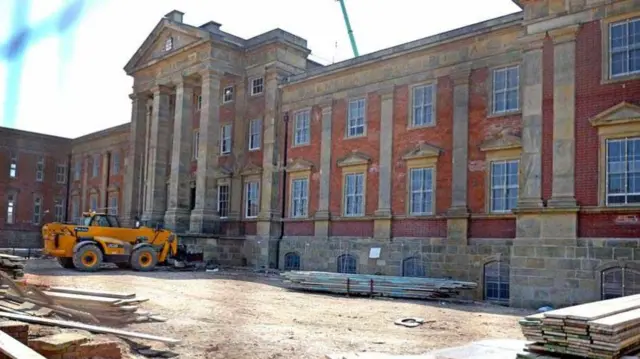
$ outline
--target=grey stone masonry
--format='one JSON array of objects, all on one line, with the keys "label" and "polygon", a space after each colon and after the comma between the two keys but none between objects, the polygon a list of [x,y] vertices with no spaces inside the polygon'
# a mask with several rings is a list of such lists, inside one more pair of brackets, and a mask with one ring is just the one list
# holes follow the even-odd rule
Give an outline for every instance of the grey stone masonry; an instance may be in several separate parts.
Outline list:
[{"label": "grey stone masonry", "polygon": [[181,233],[187,231],[190,225],[190,167],[192,156],[193,120],[192,116],[193,84],[188,79],[184,79],[177,85],[176,92],[176,106],[173,131],[173,142],[171,168],[168,190],[168,206],[165,216],[165,227]]},{"label": "grey stone masonry", "polygon": [[219,143],[220,121],[219,117],[220,97],[220,81],[222,74],[218,71],[209,69],[201,73],[202,79],[202,100],[200,116],[200,129],[196,178],[196,202],[190,218],[190,232],[201,233],[212,233],[218,230],[219,224],[219,217],[217,211],[217,188],[216,175],[218,171],[217,164],[219,152]]},{"label": "grey stone masonry", "polygon": [[132,108],[130,132],[129,146],[130,146],[125,163],[124,185],[122,199],[123,197],[123,215],[121,218],[124,226],[130,226],[133,222],[134,217],[142,215],[141,201],[142,193],[141,189],[143,176],[142,172],[145,166],[144,160],[145,156],[145,140],[147,136],[146,130],[147,124],[147,94],[132,94],[130,97],[132,101]]},{"label": "grey stone masonry", "polygon": [[393,106],[394,88],[392,87],[384,90],[380,91],[381,97],[381,112],[380,143],[379,156],[380,160],[379,167],[379,179],[378,208],[374,214],[378,217],[384,217],[386,218],[391,216],[391,179],[393,143]]},{"label": "grey stone masonry", "polygon": [[149,159],[147,169],[147,187],[146,192],[147,196],[144,213],[141,219],[149,225],[153,226],[163,221],[166,208],[166,196],[167,168],[169,160],[168,155],[168,146],[170,146],[170,106],[169,95],[170,89],[164,86],[155,86],[153,93],[153,109],[150,130]]},{"label": "grey stone masonry", "polygon": [[526,36],[522,40],[528,47],[523,55],[523,80],[522,129],[522,151],[520,165],[518,208],[542,208],[541,173],[542,113],[542,67],[544,34]]},{"label": "grey stone masonry", "polygon": [[553,134],[553,162],[552,197],[549,201],[548,206],[559,207],[576,207],[575,190],[575,102],[576,50],[575,37],[579,28],[578,24],[567,28],[551,31],[550,34],[554,43],[554,92],[553,111],[554,115]]},{"label": "grey stone masonry", "polygon": [[469,123],[469,84],[470,70],[466,69],[457,72],[452,75],[454,86],[454,91],[453,128],[452,175],[453,179],[452,184],[452,206],[449,211],[450,215],[464,215],[468,213],[467,196],[468,139]]}]

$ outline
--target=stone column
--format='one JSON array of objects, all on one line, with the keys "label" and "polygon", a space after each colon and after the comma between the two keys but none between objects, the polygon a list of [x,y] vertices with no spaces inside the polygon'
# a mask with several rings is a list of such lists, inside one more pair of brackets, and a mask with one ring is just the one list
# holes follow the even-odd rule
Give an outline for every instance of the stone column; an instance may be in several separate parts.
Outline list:
[{"label": "stone column", "polygon": [[88,181],[89,171],[91,171],[90,160],[91,156],[87,154],[82,160],[82,165],[83,169],[82,174],[81,202],[81,208],[78,213],[81,214],[83,212],[88,210],[87,200],[88,186]]},{"label": "stone column", "polygon": [[173,142],[170,178],[169,181],[168,208],[165,214],[165,226],[168,228],[180,233],[185,232],[189,229],[190,223],[190,169],[192,149],[193,127],[192,111],[193,93],[193,84],[187,79],[183,78],[176,88],[176,103],[173,130]]},{"label": "stone column", "polygon": [[392,87],[380,91],[381,99],[381,114],[379,154],[379,179],[378,208],[375,212],[374,229],[374,237],[378,239],[387,239],[391,237],[391,186],[392,178],[391,174],[392,170],[393,130],[393,108],[394,88]]},{"label": "stone column", "polygon": [[220,82],[222,74],[218,70],[208,69],[201,73],[202,81],[202,100],[200,116],[199,141],[196,178],[196,202],[190,218],[190,232],[199,233],[215,233],[219,225],[219,216],[217,212],[217,188],[216,175],[218,166],[220,121],[219,115],[220,99]]},{"label": "stone column", "polygon": [[230,199],[227,232],[226,234],[230,236],[239,236],[243,235],[242,213],[243,203],[243,184],[241,171],[245,163],[247,148],[247,120],[246,116],[247,96],[246,92],[247,86],[242,77],[235,87],[235,110],[236,116],[233,123],[232,132],[232,155],[233,161],[232,176],[230,186]]},{"label": "stone column", "polygon": [[462,69],[450,75],[454,85],[453,98],[453,140],[452,163],[452,186],[451,193],[452,203],[448,213],[447,228],[448,226],[448,238],[453,241],[466,244],[468,237],[468,221],[469,213],[467,200],[468,188],[468,165],[469,119],[469,87],[470,69]]},{"label": "stone column", "polygon": [[543,45],[545,34],[535,34],[523,38],[522,42],[526,47],[523,55],[522,76],[522,140],[522,151],[519,175],[519,190],[518,209],[535,209],[543,207],[541,185],[541,156],[542,134],[542,93]]},{"label": "stone column", "polygon": [[281,174],[278,168],[278,147],[276,141],[276,133],[278,125],[278,121],[283,121],[278,115],[277,107],[278,103],[278,84],[277,80],[278,74],[276,66],[270,66],[265,73],[265,106],[263,124],[263,147],[262,176],[260,188],[260,212],[258,216],[257,235],[263,238],[268,238],[277,236],[278,226],[274,226],[273,220],[280,218],[278,198]]},{"label": "stone column", "polygon": [[580,25],[575,25],[562,29],[554,30],[549,33],[554,43],[554,96],[553,109],[554,113],[553,128],[553,160],[552,197],[548,203],[548,207],[559,207],[572,208],[576,207],[575,190],[575,86],[575,39]]},{"label": "stone column", "polygon": [[145,146],[147,119],[147,106],[148,94],[131,94],[132,108],[129,142],[129,146],[124,163],[124,167],[123,204],[123,215],[121,219],[123,226],[132,226],[134,217],[142,215],[140,205],[141,190],[142,178],[141,174],[144,167]]},{"label": "stone column", "polygon": [[168,155],[168,146],[170,146],[170,105],[169,101],[170,93],[170,88],[163,86],[156,86],[153,90],[153,110],[151,121],[149,151],[149,159],[147,169],[147,199],[145,208],[142,219],[147,225],[152,226],[163,222],[166,206],[166,196],[167,168],[169,160]]},{"label": "stone column", "polygon": [[321,137],[320,182],[318,209],[315,214],[315,237],[329,237],[329,223],[330,217],[329,206],[331,179],[332,123],[332,109],[333,101],[331,101],[321,104],[322,112],[322,130]]},{"label": "stone column", "polygon": [[110,156],[110,152],[106,151],[101,155],[102,159],[101,174],[101,181],[100,200],[101,200],[106,213],[108,213],[109,202],[108,197],[108,191],[109,179],[108,181],[109,174]]}]

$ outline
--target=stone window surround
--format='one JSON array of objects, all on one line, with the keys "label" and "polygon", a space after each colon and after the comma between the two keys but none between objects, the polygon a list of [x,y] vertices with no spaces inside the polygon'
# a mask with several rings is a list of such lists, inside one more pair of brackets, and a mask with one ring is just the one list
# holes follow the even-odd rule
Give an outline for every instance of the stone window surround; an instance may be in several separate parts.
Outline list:
[{"label": "stone window surround", "polygon": [[[64,215],[65,201],[64,197],[59,196],[55,198],[54,199],[54,217],[55,221],[59,222],[63,222],[64,220]],[[61,212],[59,217],[57,212],[59,208]]]},{"label": "stone window surround", "polygon": [[[287,217],[296,220],[311,218],[310,214],[310,205],[311,173],[314,167],[313,163],[302,158],[298,158],[291,161],[284,169],[287,174],[287,186],[288,184],[287,195],[289,196],[289,200],[287,204]],[[307,179],[307,204],[306,215],[294,217],[292,214],[293,206],[293,181],[297,179]]]},{"label": "stone window surround", "polygon": [[[285,253],[284,258],[284,270],[301,270],[302,268],[302,256],[296,251],[293,251]],[[297,267],[290,264],[295,261],[291,260],[287,260],[291,258],[295,258],[297,263]]]},{"label": "stone window surround", "polygon": [[119,174],[122,168],[122,153],[118,151],[113,151],[115,152],[111,152],[111,175],[115,175]]},{"label": "stone window surround", "polygon": [[67,167],[66,163],[60,163],[56,164],[56,183],[61,184],[65,184],[67,179]]},{"label": "stone window surround", "polygon": [[[499,118],[520,114],[522,113],[523,93],[523,82],[521,61],[513,61],[511,62],[502,63],[496,66],[488,67],[488,75],[486,81],[486,94],[487,98],[486,103],[487,108],[486,113],[486,119]],[[517,110],[493,113],[493,103],[494,73],[496,70],[500,70],[513,67],[518,67],[519,76],[518,91],[518,108]]]},{"label": "stone window surround", "polygon": [[107,211],[109,213],[111,213],[112,205],[112,199],[115,198],[116,200],[116,216],[120,211],[119,212],[120,202],[120,187],[116,185],[111,185],[107,190],[107,195],[108,201],[107,206],[109,207]]},{"label": "stone window surround", "polygon": [[[341,182],[342,186],[340,193],[341,193],[340,217],[334,219],[341,219],[339,218],[350,220],[352,219],[367,218],[367,183],[368,177],[367,175],[371,159],[368,155],[354,151],[345,157],[337,161],[337,166],[341,168],[342,176]],[[348,174],[363,174],[363,213],[360,215],[345,215],[346,205],[345,191],[346,189],[346,179]]]},{"label": "stone window surround", "polygon": [[623,259],[618,260],[610,261],[603,263],[595,268],[594,267],[594,271],[596,282],[596,289],[598,290],[600,298],[603,294],[603,273],[608,270],[615,268],[626,269],[631,269],[636,271],[640,271],[640,263],[637,263],[628,259]]},{"label": "stone window surround", "polygon": [[[437,115],[438,83],[437,79],[432,79],[425,81],[409,85],[408,91],[409,89],[408,113],[407,130],[415,129],[421,129],[425,128],[434,127],[437,125]],[[413,109],[414,103],[414,90],[421,87],[426,87],[431,85],[432,89],[432,96],[431,103],[432,109],[431,114],[432,122],[428,124],[414,125],[414,113]]]},{"label": "stone window surround", "polygon": [[17,174],[18,166],[18,154],[16,153],[12,153],[9,168],[9,178],[16,178],[18,173]]},{"label": "stone window surround", "polygon": [[199,140],[200,134],[199,129],[194,129],[192,133],[192,140],[191,144],[192,150],[192,160],[194,161],[198,159],[199,145]]},{"label": "stone window surround", "polygon": [[[216,208],[220,217],[220,219],[227,219],[230,210],[231,196],[231,181],[227,178],[220,178],[222,179],[218,179],[216,184],[217,188],[217,192]],[[227,216],[224,216],[220,215],[220,187],[222,187],[225,186],[228,188],[227,195]]]},{"label": "stone window surround", "polygon": [[[418,218],[431,217],[435,216],[436,211],[437,175],[437,162],[440,154],[440,150],[430,145],[424,143],[419,145],[401,158],[405,161],[406,171],[406,190],[405,213],[408,218]],[[411,169],[417,169],[419,168],[428,168],[432,170],[432,200],[430,213],[420,214],[415,214],[411,213],[411,182],[410,173]]]},{"label": "stone window surround", "polygon": [[[354,274],[358,272],[358,263],[357,258],[353,255],[349,253],[345,253],[340,255],[336,258],[336,272],[341,273],[352,273]],[[340,271],[341,267],[343,269],[349,269],[351,262],[353,262],[354,272],[346,271]]]},{"label": "stone window surround", "polygon": [[80,181],[82,178],[82,159],[76,159],[74,163],[74,181]]},{"label": "stone window surround", "polygon": [[[343,138],[346,139],[351,139],[362,138],[367,136],[367,128],[368,130],[367,121],[367,113],[368,105],[369,101],[367,101],[367,96],[366,95],[347,99],[346,102],[346,107],[347,105],[346,111],[345,132]],[[350,104],[357,101],[364,101],[363,120],[363,133],[355,135],[349,135],[350,121]]]},{"label": "stone window surround", "polygon": [[520,161],[522,152],[521,141],[519,137],[511,135],[500,135],[497,137],[484,142],[480,147],[481,151],[485,152],[485,213],[495,216],[513,216],[512,212],[495,212],[491,211],[491,163],[495,161],[503,161],[516,160]]},{"label": "stone window surround", "polygon": [[[298,110],[293,113],[292,130],[292,142],[291,147],[300,147],[307,146],[311,144],[311,128],[313,108],[311,107],[307,107]],[[297,116],[306,112],[307,112],[309,120],[308,123],[308,140],[305,142],[297,142],[296,131],[297,133]]]},{"label": "stone window surround", "polygon": [[38,182],[43,182],[44,178],[45,170],[45,157],[41,155],[37,155],[36,169],[36,173],[35,180]]},{"label": "stone window surround", "polygon": [[42,222],[43,206],[43,197],[42,195],[38,193],[34,193],[33,200],[33,213],[32,222],[34,225],[38,225]]},{"label": "stone window surround", "polygon": [[[426,277],[426,269],[424,264],[424,260],[421,255],[418,256],[414,255],[410,256],[402,259],[402,272],[401,274],[403,277],[416,277],[416,270],[422,274],[417,276],[418,277]],[[412,264],[412,267],[414,270],[411,276],[407,272],[408,264]]]},{"label": "stone window surround", "polygon": [[[259,96],[264,94],[265,87],[265,83],[264,76],[258,76],[249,79],[249,92],[250,96]],[[255,85],[255,82],[262,80],[262,85]],[[254,92],[255,87],[256,88],[261,88],[260,92]]]},{"label": "stone window surround", "polygon": [[[9,225],[13,225],[17,223],[17,211],[18,203],[19,189],[11,189],[11,188],[6,191],[6,195],[4,198],[3,210],[5,215],[5,223]],[[8,211],[10,202],[12,202],[12,206],[13,212],[12,220],[10,223],[9,220]]]},{"label": "stone window surround", "polygon": [[630,208],[640,208],[640,206],[634,204],[628,205],[608,205],[606,200],[607,182],[606,145],[608,139],[616,139],[628,137],[640,137],[640,106],[635,105],[624,102],[622,102],[600,113],[589,120],[592,126],[596,128],[599,137],[598,154],[598,207],[611,209]]},{"label": "stone window surround", "polygon": [[254,216],[248,216],[248,196],[247,198],[248,190],[248,183],[257,183],[257,202],[258,212],[260,211],[261,199],[261,176],[257,174],[254,175],[250,175],[243,178],[242,205],[243,214],[243,218],[250,220],[257,220],[259,213]]},{"label": "stone window surround", "polygon": [[602,45],[601,54],[601,61],[602,65],[601,72],[601,84],[621,82],[640,79],[640,73],[619,76],[612,78],[611,73],[610,60],[611,56],[610,51],[610,29],[612,24],[634,19],[640,18],[640,11],[604,18],[600,20],[601,26],[601,41]]},{"label": "stone window surround", "polygon": [[[79,193],[76,192],[71,194],[71,208],[70,210],[72,218],[71,217],[72,221],[76,221],[81,215],[82,211],[80,208],[81,204],[81,198]],[[78,211],[75,214],[74,211]]]},{"label": "stone window surround", "polygon": [[[226,156],[230,154],[231,154],[233,147],[233,123],[221,123],[220,126],[220,156]],[[227,151],[224,151],[223,147],[224,143],[225,135],[225,130],[224,130],[228,125],[230,129],[228,135],[229,143],[229,147]]]},{"label": "stone window surround", "polygon": [[[248,151],[258,151],[261,149],[262,145],[262,135],[263,130],[262,125],[262,119],[260,118],[255,118],[248,121],[248,134],[247,143]],[[251,128],[253,123],[257,123],[256,122],[258,123],[258,128],[256,136],[257,135],[258,136],[257,145],[256,144],[252,144],[251,139],[252,133]],[[251,146],[253,145],[254,147]]]},{"label": "stone window surround", "polygon": [[[310,188],[310,170],[302,170],[304,171],[293,172],[289,174],[289,202],[288,204],[289,208],[288,212],[290,218],[295,219],[304,219],[309,217]],[[293,184],[295,180],[306,180],[306,208],[304,208],[304,215],[300,215],[296,216],[293,212],[294,207]]]},{"label": "stone window surround", "polygon": [[[487,299],[486,270],[488,265],[490,265],[493,263],[497,263],[501,266],[503,264],[507,266],[510,272],[510,263],[502,260],[502,256],[498,255],[496,256],[492,256],[484,260],[482,264],[482,291],[483,299],[490,302],[502,304],[508,303],[509,298],[504,299],[500,300],[495,300]],[[506,282],[506,283],[511,284],[508,276]],[[500,278],[500,270],[497,277]],[[499,283],[503,282],[499,279]]]},{"label": "stone window surround", "polygon": [[100,174],[100,154],[96,154],[89,156],[89,161],[91,161],[91,167],[90,165],[91,173],[91,178],[95,178],[99,176]]}]

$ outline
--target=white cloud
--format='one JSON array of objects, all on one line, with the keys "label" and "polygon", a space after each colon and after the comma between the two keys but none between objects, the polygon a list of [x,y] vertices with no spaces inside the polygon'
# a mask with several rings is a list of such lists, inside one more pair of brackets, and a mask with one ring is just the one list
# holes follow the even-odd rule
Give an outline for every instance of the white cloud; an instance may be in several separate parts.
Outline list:
[{"label": "white cloud", "polygon": [[[78,136],[130,121],[130,102],[127,96],[131,91],[132,80],[126,76],[122,68],[148,35],[163,15],[174,9],[185,12],[185,22],[197,26],[211,20],[220,22],[224,31],[247,38],[278,27],[307,39],[314,58],[328,62],[344,60],[353,57],[339,3],[332,0],[236,0],[232,1],[170,0],[112,0],[107,2],[91,0],[74,34],[73,53],[69,56],[63,74],[59,73],[59,40],[53,39],[45,40],[30,48],[27,54],[22,82],[16,128],[71,137]],[[514,12],[520,10],[509,0],[450,0],[446,2],[427,0],[345,0],[356,39],[361,55],[420,38]],[[32,13],[30,18],[34,23],[52,13],[63,4],[62,0],[32,0]],[[0,63],[0,97],[7,79],[6,63]],[[8,27],[0,25],[0,45],[6,39]],[[11,11],[0,11],[0,24],[6,22],[2,14]]]}]

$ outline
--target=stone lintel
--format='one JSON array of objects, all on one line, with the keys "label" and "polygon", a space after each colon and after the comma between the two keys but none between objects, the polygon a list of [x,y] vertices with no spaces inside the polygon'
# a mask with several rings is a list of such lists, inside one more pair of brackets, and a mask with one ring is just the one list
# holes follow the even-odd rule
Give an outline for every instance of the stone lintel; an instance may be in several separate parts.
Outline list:
[{"label": "stone lintel", "polygon": [[552,40],[554,44],[560,44],[566,42],[575,41],[577,35],[582,25],[577,24],[562,28],[551,30],[548,33]]},{"label": "stone lintel", "polygon": [[337,163],[338,167],[345,167],[359,165],[368,165],[371,161],[371,157],[363,153],[357,151],[353,151],[348,155],[338,160]]}]

